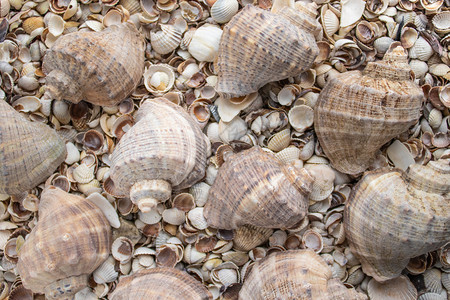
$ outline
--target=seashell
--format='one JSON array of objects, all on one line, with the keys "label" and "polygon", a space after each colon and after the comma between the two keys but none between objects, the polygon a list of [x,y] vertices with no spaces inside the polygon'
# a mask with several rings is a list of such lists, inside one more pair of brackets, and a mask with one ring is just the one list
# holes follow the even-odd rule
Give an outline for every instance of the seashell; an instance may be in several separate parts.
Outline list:
[{"label": "seashell", "polygon": [[233,247],[237,250],[246,252],[262,244],[267,241],[272,234],[273,230],[269,228],[265,228],[249,225],[245,225],[236,229],[233,240]]},{"label": "seashell", "polygon": [[434,64],[429,67],[429,72],[434,75],[443,77],[449,73],[450,71],[450,67],[445,64]]},{"label": "seashell", "polygon": [[366,5],[365,1],[361,0],[345,0],[347,1],[342,1],[341,6],[340,27],[344,27],[349,26],[357,22],[362,16]]},{"label": "seashell", "polygon": [[314,118],[315,130],[323,150],[331,162],[334,168],[343,173],[350,174],[357,174],[364,171],[375,158],[375,153],[389,140],[406,130],[418,120],[423,94],[419,86],[411,81],[411,76],[406,54],[403,48],[395,44],[392,50],[386,54],[383,60],[379,62],[369,62],[362,74],[358,71],[346,72],[332,78],[321,92],[314,111]]},{"label": "seashell", "polygon": [[111,256],[101,264],[93,273],[93,278],[96,283],[99,284],[107,283],[115,281],[118,277],[119,273],[115,270],[115,262],[114,258]]},{"label": "seashell", "polygon": [[270,228],[291,227],[300,222],[306,214],[307,199],[311,191],[312,178],[306,170],[290,165],[283,166],[274,156],[257,147],[232,155],[220,168],[216,179],[210,190],[208,200],[205,206],[204,214],[209,226],[222,229],[234,229],[246,224]]},{"label": "seashell", "polygon": [[1,2],[0,13],[0,17],[4,17],[9,13],[10,9],[10,2],[7,0],[2,0]]},{"label": "seashell", "polygon": [[111,243],[111,235],[110,226],[100,209],[84,198],[69,194],[55,187],[50,186],[42,192],[39,208],[39,221],[27,238],[19,253],[19,260],[17,266],[23,285],[36,293],[45,293],[49,299],[68,297],[87,286],[88,282],[88,277],[108,256]]},{"label": "seashell", "polygon": [[[36,17],[30,17],[24,20],[22,26],[26,33],[30,34],[35,30],[39,28],[43,28],[44,26],[44,22],[43,17],[38,16]],[[3,7],[3,3],[2,1],[2,5]]]},{"label": "seashell", "polygon": [[425,293],[421,295],[416,299],[421,300],[446,300],[446,297],[441,295],[442,294],[432,293]]},{"label": "seashell", "polygon": [[268,148],[273,151],[277,152],[280,151],[288,146],[291,140],[290,135],[290,130],[291,129],[287,128],[275,134],[269,138],[268,143]]},{"label": "seashell", "polygon": [[39,88],[39,83],[37,79],[34,77],[29,75],[27,76],[20,77],[17,83],[19,87],[27,91],[33,91]]},{"label": "seashell", "polygon": [[423,61],[428,61],[433,54],[433,50],[429,43],[422,37],[420,35],[412,47],[410,49],[410,57],[412,58],[416,58]]},{"label": "seashell", "polygon": [[262,98],[257,92],[245,96],[236,98],[227,99],[220,97],[216,100],[214,104],[217,105],[220,118],[223,122],[231,122],[235,117],[239,115],[239,113],[250,106],[255,102]]},{"label": "seashell", "polygon": [[410,66],[412,71],[413,71],[416,78],[423,78],[428,71],[428,64],[425,62],[420,60],[412,59],[409,63]]},{"label": "seashell", "polygon": [[239,4],[237,0],[217,0],[213,5],[210,10],[212,18],[219,24],[226,23],[231,20],[231,19],[237,12],[239,8]]},{"label": "seashell", "polygon": [[313,230],[308,230],[303,234],[302,241],[302,246],[305,248],[310,249],[319,254],[322,250],[324,245],[323,242],[322,236],[317,232]]},{"label": "seashell", "polygon": [[287,164],[294,163],[299,160],[300,155],[301,151],[298,147],[294,146],[289,146],[280,151],[274,155],[278,160],[284,164]]},{"label": "seashell", "polygon": [[351,250],[360,261],[364,272],[381,282],[397,277],[406,266],[411,258],[433,251],[444,245],[448,240],[448,231],[449,217],[446,213],[446,199],[444,195],[449,191],[450,174],[449,160],[442,160],[436,161],[431,161],[425,166],[412,164],[405,174],[400,170],[388,171],[382,169],[366,173],[350,196],[344,211],[344,223],[346,235]]},{"label": "seashell", "polygon": [[391,45],[394,41],[392,38],[388,37],[379,37],[381,38],[377,38],[374,42],[374,47],[377,51],[378,53],[382,55],[386,53]]},{"label": "seashell", "polygon": [[210,189],[210,187],[207,183],[203,182],[199,182],[191,187],[189,191],[193,196],[195,200],[195,205],[199,207],[203,207],[205,204],[208,198],[208,194]]},{"label": "seashell", "polygon": [[450,84],[446,84],[442,89],[439,94],[439,99],[444,106],[448,108],[450,107]]},{"label": "seashell", "polygon": [[182,34],[174,25],[160,24],[161,31],[155,32],[150,32],[150,39],[152,48],[159,54],[164,55],[170,53],[176,49],[180,44],[182,38]]},{"label": "seashell", "polygon": [[[449,20],[450,16],[450,12],[448,11],[438,12],[432,19],[432,22],[434,29],[437,33],[442,35],[446,34],[450,32],[450,24]],[[440,1],[435,1],[438,2],[442,2]]]},{"label": "seashell", "polygon": [[113,293],[111,294],[109,299],[113,300],[130,299],[130,297],[134,299],[156,299],[179,300],[212,300],[213,298],[210,292],[198,281],[184,272],[173,268],[159,267],[157,268],[143,270],[127,277],[121,278]]},{"label": "seashell", "polygon": [[94,179],[94,169],[82,163],[83,164],[81,164],[73,170],[73,174],[72,174],[75,181],[79,183],[88,183],[92,180]]},{"label": "seashell", "polygon": [[144,84],[147,90],[153,94],[157,96],[162,95],[168,91],[172,88],[175,81],[175,74],[173,70],[169,65],[165,64],[158,64],[156,65],[151,65],[144,74]]},{"label": "seashell", "polygon": [[347,299],[357,300],[368,299],[365,295],[357,292],[353,289],[348,289],[338,280],[333,280],[331,270],[323,259],[311,250],[292,250],[288,251],[273,253],[254,264],[249,275],[247,275],[239,295],[239,299],[252,299],[256,300],[269,299]]},{"label": "seashell", "polygon": [[12,103],[12,107],[17,111],[22,112],[34,112],[38,110],[40,108],[41,104],[39,98],[32,96],[25,96],[16,100]]},{"label": "seashell", "polygon": [[49,33],[56,37],[60,36],[63,33],[64,29],[64,25],[65,23],[62,17],[58,15],[51,15],[48,21],[48,27]]},{"label": "seashell", "polygon": [[339,20],[335,13],[325,5],[324,5],[321,10],[321,17],[320,15],[322,26],[323,26],[325,35],[330,39],[339,29]]},{"label": "seashell", "polygon": [[199,61],[203,61],[212,62],[216,56],[219,49],[219,43],[221,39],[222,33],[220,27],[209,24],[205,24],[197,29],[193,35],[188,47],[189,52],[195,59]]},{"label": "seashell", "polygon": [[[118,238],[112,243],[111,250],[111,252],[113,257],[122,264],[129,262],[133,256],[134,248],[133,244],[131,240],[123,236]],[[100,282],[95,281],[98,283]]]},{"label": "seashell", "polygon": [[435,12],[441,7],[444,2],[443,0],[432,1],[428,0],[420,0],[420,3],[427,13]]},{"label": "seashell", "polygon": [[377,282],[374,278],[370,280],[367,289],[368,294],[370,299],[377,300],[386,300],[386,295],[390,295],[390,299],[395,299],[410,300],[417,299],[418,294],[416,289],[409,279],[405,276],[400,276],[397,278],[393,279],[386,282],[382,283]]},{"label": "seashell", "polygon": [[28,121],[4,101],[0,101],[0,116],[3,120],[0,125],[0,131],[2,135],[0,139],[1,146],[0,157],[1,164],[0,189],[0,193],[12,194],[19,194],[34,187],[51,175],[58,165],[64,161],[66,154],[66,150],[64,142],[54,131],[43,124]]},{"label": "seashell", "polygon": [[406,49],[408,49],[412,47],[415,43],[418,37],[418,33],[414,28],[406,27],[402,30],[400,39],[402,46]]},{"label": "seashell", "polygon": [[[76,103],[84,100],[94,104],[110,106],[117,104],[128,96],[138,84],[141,77],[144,65],[144,41],[134,26],[128,22],[117,26],[111,26],[100,32],[76,32],[67,34],[58,39],[44,57],[42,69],[46,75],[46,93],[48,98],[60,100],[64,99]],[[123,42],[117,44],[117,39]],[[86,43],[91,46],[86,47]]]},{"label": "seashell", "polygon": [[33,294],[31,290],[24,288],[25,287],[21,284],[20,284],[14,288],[12,288],[10,292],[9,297],[6,298],[9,300],[33,300]]},{"label": "seashell", "polygon": [[185,221],[185,214],[183,211],[176,208],[170,208],[172,209],[167,209],[163,211],[162,216],[163,220],[168,223],[174,225],[180,225],[184,223]]},{"label": "seashell", "polygon": [[315,201],[320,201],[325,199],[329,197],[335,188],[333,183],[335,179],[335,174],[333,170],[329,166],[322,164],[309,164],[305,166],[308,171],[315,179],[313,183],[311,193],[309,199]]},{"label": "seashell", "polygon": [[248,5],[232,18],[225,27],[220,43],[217,61],[215,66],[218,76],[216,91],[226,98],[243,96],[255,92],[266,83],[279,80],[298,75],[309,69],[319,53],[312,32],[321,26],[314,19],[314,10],[304,13],[290,7],[285,7],[276,13],[268,12],[256,7]]},{"label": "seashell", "polygon": [[[93,203],[101,210],[108,221],[113,228],[119,228],[120,226],[120,221],[116,211],[116,209],[107,199],[97,192],[93,192],[89,194],[89,196],[85,199],[87,199]],[[94,179],[94,180],[90,182],[97,182],[99,186],[98,181]],[[80,185],[77,186],[80,187]]]},{"label": "seashell", "polygon": [[306,105],[296,105],[290,109],[288,114],[289,122],[294,129],[299,132],[303,132],[313,125],[314,119],[314,110],[310,107]]}]

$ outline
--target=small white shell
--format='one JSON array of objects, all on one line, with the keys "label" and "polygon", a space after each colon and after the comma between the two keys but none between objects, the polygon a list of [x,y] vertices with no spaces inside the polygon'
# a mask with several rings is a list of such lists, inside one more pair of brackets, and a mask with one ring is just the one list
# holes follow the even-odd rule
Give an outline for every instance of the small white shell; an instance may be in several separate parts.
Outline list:
[{"label": "small white shell", "polygon": [[219,114],[221,119],[225,122],[229,122],[235,117],[243,110],[245,109],[257,100],[258,96],[260,98],[259,94],[257,92],[244,96],[246,97],[241,97],[242,101],[237,102],[232,99],[225,99],[220,97],[215,101],[215,105],[217,105]]},{"label": "small white shell", "polygon": [[421,295],[416,299],[418,300],[445,300],[448,298],[446,297],[436,293],[425,293]]},{"label": "small white shell", "polygon": [[218,23],[225,23],[231,20],[231,19],[237,12],[239,8],[239,4],[237,0],[217,0],[213,5],[210,10],[212,18]]},{"label": "small white shell", "polygon": [[159,64],[155,65],[151,65],[148,69],[144,74],[144,84],[147,90],[153,94],[159,96],[161,96],[172,88],[175,81],[175,74],[171,66],[164,64]]},{"label": "small white shell", "polygon": [[302,132],[313,125],[314,117],[314,110],[310,107],[306,105],[297,105],[290,109],[288,114],[289,122],[294,129],[299,132]]},{"label": "small white shell", "polygon": [[302,246],[305,248],[311,249],[315,251],[316,253],[320,253],[322,251],[323,247],[323,241],[322,237],[319,233],[314,230],[308,229],[310,230],[305,231],[302,238]]},{"label": "small white shell", "polygon": [[419,37],[416,41],[414,45],[410,48],[410,53],[409,53],[411,58],[418,58],[419,60],[426,61],[433,55],[433,50],[431,46],[429,44],[423,37]]},{"label": "small white shell", "polygon": [[111,253],[114,258],[122,264],[124,264],[130,261],[133,256],[134,248],[133,244],[131,240],[123,236],[121,236],[116,239],[112,244],[111,249]]},{"label": "small white shell", "polygon": [[439,110],[435,108],[431,110],[429,114],[428,121],[429,125],[434,129],[436,129],[441,125],[443,117],[441,111],[439,111]]},{"label": "small white shell", "polygon": [[294,100],[295,100],[298,93],[298,92],[297,88],[291,85],[285,85],[280,91],[277,96],[277,99],[280,104],[284,106],[290,106]]},{"label": "small white shell", "polygon": [[107,199],[97,192],[95,192],[90,194],[87,198],[89,200],[102,210],[103,213],[108,220],[110,224],[113,228],[119,228],[120,226],[120,221],[118,216],[116,210]]},{"label": "small white shell", "polygon": [[357,22],[362,16],[366,5],[365,1],[361,0],[342,0],[341,3],[340,27],[345,27],[353,24]]},{"label": "small white shell", "polygon": [[158,223],[161,219],[162,217],[158,211],[156,210],[158,209],[153,209],[148,212],[144,213],[141,211],[140,210],[138,214],[139,216],[139,220],[140,220],[146,224],[154,224]]},{"label": "small white shell", "polygon": [[450,32],[450,12],[448,11],[444,11],[435,15],[432,20],[432,23],[436,32],[440,34],[446,34]]},{"label": "small white shell", "polygon": [[270,137],[268,141],[268,145],[267,145],[270,150],[277,152],[282,150],[286,148],[289,144],[291,140],[290,133],[290,129],[288,128],[277,133]]},{"label": "small white shell", "polygon": [[315,179],[313,185],[312,190],[310,196],[310,200],[316,201],[320,201],[325,199],[333,192],[334,188],[334,184],[335,174],[333,170],[327,165],[323,164],[306,164],[305,167]]},{"label": "small white shell", "polygon": [[113,257],[109,256],[107,260],[100,265],[93,273],[93,277],[95,282],[99,284],[105,283],[112,282],[116,280],[119,274],[115,270],[115,261]]},{"label": "small white shell", "polygon": [[180,44],[182,37],[182,33],[177,30],[174,25],[161,24],[161,31],[155,32],[150,33],[151,46],[157,53],[162,54],[167,54],[175,50]]},{"label": "small white shell", "polygon": [[434,75],[444,77],[448,73],[450,72],[450,68],[448,65],[444,64],[434,64],[429,67],[429,72]]},{"label": "small white shell", "polygon": [[80,153],[77,148],[73,143],[69,142],[66,144],[67,155],[65,161],[66,164],[70,165],[80,160]]},{"label": "small white shell", "polygon": [[203,230],[207,228],[208,226],[207,222],[203,215],[203,207],[198,207],[189,211],[187,216],[191,224],[191,225],[200,230]]},{"label": "small white shell", "polygon": [[416,78],[421,78],[425,76],[425,75],[428,71],[428,64],[425,62],[420,60],[414,59],[412,59],[409,63],[411,68],[414,73]]},{"label": "small white shell", "polygon": [[182,211],[176,208],[171,208],[163,211],[162,216],[163,220],[168,223],[174,225],[180,225],[184,223],[185,221],[185,213]]},{"label": "small white shell", "polygon": [[414,157],[412,155],[404,144],[397,140],[395,140],[387,149],[387,155],[392,162],[394,163],[395,167],[399,168],[405,171],[409,166],[410,165],[415,163]]},{"label": "small white shell", "polygon": [[69,106],[66,102],[62,101],[53,101],[53,115],[57,118],[59,122],[65,125],[69,123],[71,119],[71,117],[69,111]]},{"label": "small white shell", "polygon": [[390,46],[394,41],[392,38],[388,37],[380,37],[375,40],[373,45],[379,54],[383,54],[388,50]]},{"label": "small white shell", "polygon": [[387,294],[391,295],[392,299],[417,299],[417,290],[408,278],[408,277],[402,275],[394,279],[381,283],[372,278],[369,283],[367,287],[367,291],[369,296],[371,300],[386,300],[385,295]]},{"label": "small white shell", "polygon": [[243,119],[238,116],[236,116],[229,122],[225,122],[221,120],[220,119],[219,126],[219,136],[221,140],[225,143],[228,143],[234,140],[238,140],[242,137],[247,133],[247,125]]},{"label": "small white shell", "polygon": [[188,49],[189,53],[196,59],[199,61],[203,61],[212,62],[217,54],[219,47],[220,40],[222,35],[222,30],[220,27],[208,24],[205,24],[197,29],[194,34],[189,44]]},{"label": "small white shell", "polygon": [[74,180],[75,180],[79,183],[88,183],[92,180],[94,179],[94,172],[93,168],[88,167],[86,164],[83,163],[74,169],[72,176],[73,175]]},{"label": "small white shell", "polygon": [[41,102],[40,102],[39,98],[38,98],[34,96],[24,96],[14,101],[12,104],[15,110],[22,112],[34,112],[38,110],[41,106]]},{"label": "small white shell", "polygon": [[288,164],[296,160],[298,160],[301,152],[301,150],[297,147],[293,145],[288,147],[287,147],[284,149],[275,154],[275,157],[279,160],[285,164]]},{"label": "small white shell", "polygon": [[442,272],[438,269],[437,268],[433,268],[424,272],[423,275],[426,290],[429,292],[434,293],[440,294],[443,290],[443,287],[441,281],[441,276]]},{"label": "small white shell", "polygon": [[208,198],[208,194],[211,187],[211,186],[204,182],[200,182],[192,186],[189,191],[194,197],[196,205],[196,206],[201,207],[205,205]]},{"label": "small white shell", "polygon": [[333,13],[333,11],[329,9],[322,9],[321,12],[321,17],[323,28],[325,32],[328,37],[332,37],[332,35],[338,31],[339,27],[339,20],[335,13]]},{"label": "small white shell", "polygon": [[63,33],[64,29],[64,25],[65,23],[62,17],[58,15],[54,14],[53,14],[48,21],[48,29],[51,34],[56,37],[60,36]]}]

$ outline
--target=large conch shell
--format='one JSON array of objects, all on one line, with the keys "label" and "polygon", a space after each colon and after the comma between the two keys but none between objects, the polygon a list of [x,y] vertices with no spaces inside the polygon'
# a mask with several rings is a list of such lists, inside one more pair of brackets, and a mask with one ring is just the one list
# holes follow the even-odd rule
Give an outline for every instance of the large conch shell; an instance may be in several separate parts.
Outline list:
[{"label": "large conch shell", "polygon": [[199,126],[187,113],[184,109],[163,98],[157,98],[143,102],[136,116],[137,123],[123,136],[113,152],[111,159],[111,177],[116,188],[122,193],[126,195],[130,194],[131,199],[143,212],[147,212],[158,203],[166,200],[170,197],[172,189],[181,189],[189,187],[204,177],[206,166],[206,159],[210,151],[210,141],[202,132]]},{"label": "large conch shell", "polygon": [[450,241],[450,221],[449,204],[450,182],[450,160],[431,161],[425,166],[414,164],[410,166],[406,173],[400,170],[389,171],[384,169],[368,172],[360,181],[350,196],[344,211],[344,225],[346,236],[352,251],[360,260],[364,272],[381,282],[399,276],[408,263],[409,259],[436,250]]},{"label": "large conch shell", "polygon": [[316,10],[308,5],[299,4],[294,9],[294,1],[288,1],[292,4],[281,8],[276,12],[269,12],[254,6],[248,5],[232,18],[224,28],[220,43],[215,69],[218,75],[218,81],[215,89],[224,97],[237,97],[247,95],[256,91],[267,83],[284,79],[289,77],[296,76],[310,68],[319,52],[313,33],[320,29],[320,25],[315,19]]},{"label": "large conch shell", "polygon": [[66,149],[64,141],[60,138],[56,132],[45,125],[41,123],[28,121],[4,101],[0,101],[0,193],[12,194],[19,194],[33,188],[44,180],[53,173],[56,168],[64,161],[66,154]]},{"label": "large conch shell", "polygon": [[313,251],[309,250],[294,250],[274,253],[259,261],[254,264],[239,293],[239,299],[266,300],[293,299],[316,300],[363,300],[368,298],[365,295],[357,292],[353,289],[348,289],[337,279],[332,279],[332,271],[323,259]]},{"label": "large conch shell", "polygon": [[339,171],[349,174],[357,174],[366,170],[376,156],[376,152],[386,143],[396,136],[405,131],[419,119],[423,95],[421,88],[412,81],[412,73],[408,63],[407,52],[395,42],[382,61],[368,63],[363,72],[357,71],[346,72],[331,78],[321,92],[318,101],[314,110],[315,114],[314,118],[315,130],[322,148],[334,167]]},{"label": "large conch shell", "polygon": [[115,290],[110,296],[110,300],[123,300],[146,299],[184,300],[212,300],[213,298],[210,292],[199,282],[187,273],[174,268],[159,267],[150,269],[142,270],[130,276],[121,279]]},{"label": "large conch shell", "polygon": [[68,100],[76,104],[82,100],[98,105],[109,106],[116,105],[127,97],[137,86],[142,76],[144,68],[144,39],[132,23],[124,23],[119,25],[113,25],[100,32],[76,32],[67,34],[59,38],[44,57],[42,68],[46,76],[46,97],[59,100]]},{"label": "large conch shell", "polygon": [[45,293],[47,299],[66,299],[88,285],[88,276],[108,257],[111,246],[111,234],[110,225],[100,208],[85,198],[67,193],[51,185],[42,192],[39,208],[39,221],[20,249],[17,269],[23,284],[27,289],[31,289],[35,293]]},{"label": "large conch shell", "polygon": [[292,164],[285,166],[272,155],[258,147],[254,147],[233,155],[220,167],[216,178],[209,192],[208,200],[204,209],[204,215],[209,226],[222,229],[234,229],[247,224],[260,227],[273,228],[289,228],[298,224],[306,216],[309,196],[312,189],[313,178],[306,169],[297,167]]}]

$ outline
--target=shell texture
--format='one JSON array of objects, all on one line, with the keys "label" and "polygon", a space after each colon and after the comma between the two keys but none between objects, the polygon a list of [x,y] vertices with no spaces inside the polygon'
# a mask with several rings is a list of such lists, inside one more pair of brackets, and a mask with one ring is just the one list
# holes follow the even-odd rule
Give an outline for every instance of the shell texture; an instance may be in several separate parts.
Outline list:
[{"label": "shell texture", "polygon": [[308,197],[311,191],[313,179],[305,169],[296,168],[292,165],[283,165],[272,155],[258,147],[254,147],[250,149],[233,155],[219,168],[218,174],[210,190],[208,200],[205,206],[204,213],[209,226],[222,229],[235,229],[245,224],[268,228],[288,228],[297,224],[303,219],[307,211]]},{"label": "shell texture", "polygon": [[101,264],[106,260],[109,254],[111,245],[111,229],[108,221],[100,209],[88,200],[82,197],[69,194],[51,185],[42,192],[39,208],[39,220],[36,226],[28,237],[20,250],[17,268],[24,286],[36,293],[44,293],[48,299],[57,299],[66,298],[87,286],[88,282],[88,276]]},{"label": "shell texture", "polygon": [[450,190],[450,167],[449,160],[430,161],[426,166],[415,164],[410,166],[406,173],[400,170],[389,171],[384,169],[368,172],[360,181],[351,194],[345,208],[344,215],[344,224],[346,236],[352,251],[361,262],[364,273],[373,277],[380,282],[398,277],[407,265],[410,259],[438,249],[449,241],[450,231],[450,216],[448,212],[448,198]]},{"label": "shell texture", "polygon": [[12,195],[21,193],[30,189],[42,182],[64,161],[66,154],[66,148],[64,142],[54,130],[41,123],[28,121],[4,101],[0,101],[0,117],[2,121],[0,123],[0,193],[4,193]]},{"label": "shell texture", "polygon": [[338,171],[349,174],[358,174],[366,170],[375,157],[376,152],[386,143],[394,137],[405,131],[419,119],[423,94],[421,88],[411,80],[411,73],[406,54],[399,45],[387,53],[382,61],[369,63],[363,72],[357,71],[346,72],[330,79],[320,94],[315,110],[314,122],[317,135],[324,152]]},{"label": "shell texture", "polygon": [[159,267],[140,271],[130,276],[121,279],[115,290],[110,297],[111,300],[153,299],[178,300],[212,300],[213,298],[210,292],[199,282],[184,272],[174,268]]},{"label": "shell texture", "polygon": [[306,14],[302,14],[289,7],[285,8],[277,14],[269,12],[248,4],[244,9],[237,13],[225,27],[221,38],[216,67],[218,78],[216,90],[225,97],[239,97],[255,92],[267,83],[298,75],[310,67],[319,53],[314,37],[311,32],[301,28],[293,21],[298,17],[300,21],[311,17]]},{"label": "shell texture", "polygon": [[59,100],[64,99],[76,103],[82,100],[98,105],[112,106],[117,104],[128,96],[136,87],[141,79],[144,67],[144,40],[133,24],[129,23],[111,26],[100,32],[78,32],[66,34],[58,39],[44,57],[42,68],[46,76],[46,93],[50,98]]}]

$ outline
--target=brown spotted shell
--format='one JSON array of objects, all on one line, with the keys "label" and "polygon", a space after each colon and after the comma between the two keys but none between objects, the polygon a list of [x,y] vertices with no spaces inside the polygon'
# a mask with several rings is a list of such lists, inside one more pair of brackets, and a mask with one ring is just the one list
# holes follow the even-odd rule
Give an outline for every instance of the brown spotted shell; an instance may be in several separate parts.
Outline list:
[{"label": "brown spotted shell", "polygon": [[212,300],[213,298],[210,292],[199,282],[187,273],[174,268],[159,267],[150,269],[142,270],[130,276],[122,278],[113,293],[111,294],[109,299],[114,300],[156,299],[173,300]]},{"label": "brown spotted shell", "polygon": [[314,113],[315,130],[322,148],[334,167],[341,172],[349,174],[357,174],[366,170],[374,159],[378,150],[391,139],[405,131],[419,119],[423,95],[421,88],[411,80],[411,70],[408,64],[407,55],[404,49],[396,44],[393,44],[391,51],[387,53],[382,61],[370,62],[362,73],[358,71],[345,72],[330,79],[320,94]]},{"label": "brown spotted shell", "polygon": [[19,194],[32,188],[42,182],[53,173],[56,168],[64,161],[66,154],[66,148],[64,142],[55,131],[43,124],[38,122],[32,122],[27,120],[4,101],[0,101],[0,193],[13,194]]},{"label": "brown spotted shell", "polygon": [[313,251],[309,250],[293,250],[273,253],[254,264],[239,293],[239,299],[266,300],[291,299],[318,300],[363,300],[368,298],[364,295],[357,292],[353,289],[348,289],[337,279],[332,279],[332,271],[323,259]]},{"label": "brown spotted shell", "polygon": [[48,299],[54,299],[67,298],[87,286],[89,275],[108,257],[111,246],[111,231],[109,222],[97,206],[85,198],[67,193],[51,185],[42,192],[39,208],[39,221],[27,238],[19,253],[17,268],[24,286],[36,293],[44,293]]},{"label": "brown spotted shell", "polygon": [[111,26],[100,32],[76,32],[67,34],[59,38],[44,57],[42,68],[46,76],[46,92],[49,98],[60,100],[65,99],[77,104],[82,100],[98,105],[109,106],[115,105],[126,98],[137,86],[142,76],[144,68],[144,40],[133,24],[129,23]]},{"label": "brown spotted shell", "polygon": [[406,173],[400,170],[391,171],[384,169],[367,172],[357,185],[351,194],[345,208],[344,215],[344,224],[346,236],[352,251],[361,261],[363,272],[381,282],[397,277],[407,265],[410,259],[438,249],[450,241],[450,215],[449,211],[450,181],[450,160],[430,161],[426,166],[415,164],[410,166]]},{"label": "brown spotted shell", "polygon": [[282,164],[272,155],[258,147],[254,147],[233,155],[220,167],[216,178],[209,192],[208,200],[204,209],[204,214],[209,226],[222,229],[234,229],[247,224],[255,226],[270,228],[289,228],[300,222],[306,216],[309,195],[311,191],[313,179],[306,169]]}]

